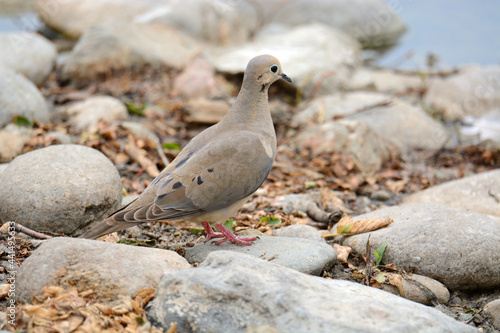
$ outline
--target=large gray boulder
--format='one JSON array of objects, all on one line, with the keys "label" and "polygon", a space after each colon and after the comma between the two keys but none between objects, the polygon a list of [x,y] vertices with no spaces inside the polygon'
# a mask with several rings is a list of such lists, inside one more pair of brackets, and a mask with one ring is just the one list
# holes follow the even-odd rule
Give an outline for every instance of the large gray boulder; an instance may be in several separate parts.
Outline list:
[{"label": "large gray boulder", "polygon": [[412,203],[399,206],[385,208],[354,217],[355,220],[390,218],[395,221],[387,227],[371,232],[348,237],[344,240],[343,244],[351,247],[359,253],[366,253],[366,244],[369,236],[372,249],[377,249],[387,242],[388,244],[383,256],[382,263],[393,264],[400,269],[426,276],[439,281],[452,290],[467,290],[492,288],[500,286],[500,224],[486,216],[478,213],[462,209],[452,208],[438,203]]},{"label": "large gray boulder", "polygon": [[43,296],[42,288],[51,285],[59,285],[74,286],[80,291],[92,290],[97,297],[103,299],[113,299],[121,295],[128,295],[132,297],[142,288],[154,288],[160,280],[163,274],[177,270],[191,268],[186,260],[175,252],[161,249],[124,245],[91,240],[60,237],[46,241],[28,258],[24,261],[19,270],[16,280],[16,286],[18,291],[17,300],[24,303],[31,303],[34,296]]},{"label": "large gray boulder", "polygon": [[120,206],[122,194],[122,184],[117,170],[108,158],[97,150],[82,145],[56,145],[34,151],[21,155],[14,159],[0,175],[0,220],[4,222],[13,221],[40,232],[61,233],[68,235],[80,235],[91,225],[101,220]]},{"label": "large gray boulder", "polygon": [[165,275],[160,282],[154,300],[148,304],[147,315],[153,325],[162,327],[166,332],[175,321],[177,332],[330,332],[475,332],[474,328],[460,323],[436,310],[380,290],[344,280],[329,280],[304,274],[245,254],[223,251],[219,251],[209,255],[199,268],[174,272]]}]

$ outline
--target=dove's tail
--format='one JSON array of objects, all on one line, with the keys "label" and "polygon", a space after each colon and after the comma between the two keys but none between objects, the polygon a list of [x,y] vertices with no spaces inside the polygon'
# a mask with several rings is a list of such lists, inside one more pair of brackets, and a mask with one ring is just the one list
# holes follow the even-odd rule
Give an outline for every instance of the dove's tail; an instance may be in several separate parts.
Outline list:
[{"label": "dove's tail", "polygon": [[133,222],[116,222],[111,217],[104,220],[83,234],[78,238],[95,239],[105,235],[116,231],[120,231],[133,226],[140,224]]}]

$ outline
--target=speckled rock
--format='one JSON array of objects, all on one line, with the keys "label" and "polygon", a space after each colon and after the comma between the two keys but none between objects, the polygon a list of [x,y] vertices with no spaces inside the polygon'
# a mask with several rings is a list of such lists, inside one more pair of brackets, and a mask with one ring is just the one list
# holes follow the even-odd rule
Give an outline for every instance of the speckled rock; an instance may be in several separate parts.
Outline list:
[{"label": "speckled rock", "polygon": [[101,220],[120,206],[122,194],[122,186],[118,172],[114,166],[107,157],[97,150],[85,146],[75,145],[56,145],[30,152],[19,156],[11,162],[7,168],[0,175],[0,220],[4,222],[11,221],[16,221],[27,227],[41,232],[62,233],[69,235],[79,235],[92,224]]},{"label": "speckled rock", "polygon": [[187,261],[175,252],[161,249],[124,245],[91,240],[60,237],[43,242],[30,257],[25,260],[19,270],[16,281],[16,285],[18,292],[18,302],[31,302],[33,297],[42,295],[43,286],[65,284],[69,286],[75,286],[79,291],[92,290],[98,297],[112,299],[119,295],[129,295],[133,297],[138,290],[148,287],[155,287],[165,273],[183,269],[191,268]]},{"label": "speckled rock", "polygon": [[176,321],[178,332],[295,332],[299,333],[312,332],[318,333],[327,332],[475,332],[474,328],[458,322],[439,311],[374,288],[343,280],[329,280],[304,274],[248,255],[227,251],[213,252],[198,268],[165,274],[159,284],[154,300],[148,304],[147,315],[153,325],[161,327],[166,331]]}]

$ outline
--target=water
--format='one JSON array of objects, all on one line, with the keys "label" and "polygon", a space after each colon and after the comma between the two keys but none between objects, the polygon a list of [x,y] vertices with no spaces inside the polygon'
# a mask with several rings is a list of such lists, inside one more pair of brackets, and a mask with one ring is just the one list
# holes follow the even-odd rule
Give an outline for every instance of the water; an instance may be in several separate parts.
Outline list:
[{"label": "water", "polygon": [[0,32],[36,31],[43,25],[34,10],[34,0],[0,0]]},{"label": "water", "polygon": [[447,68],[470,64],[480,64],[485,65],[500,64],[500,0],[484,0],[478,1],[458,0],[384,0],[399,9],[398,14],[408,27],[408,31],[402,38],[399,44],[385,53],[377,62],[379,66],[414,70],[427,68],[427,55],[431,53],[438,57],[437,68]]}]

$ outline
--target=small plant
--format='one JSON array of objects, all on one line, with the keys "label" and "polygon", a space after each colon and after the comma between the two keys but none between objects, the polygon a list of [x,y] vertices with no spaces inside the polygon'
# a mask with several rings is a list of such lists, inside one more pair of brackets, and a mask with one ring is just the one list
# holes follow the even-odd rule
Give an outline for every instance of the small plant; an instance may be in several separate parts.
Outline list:
[{"label": "small plant", "polygon": [[224,223],[224,226],[232,232],[234,232],[234,226],[235,228],[237,224],[235,220],[230,219],[228,220]]},{"label": "small plant", "polygon": [[21,116],[17,115],[13,117],[13,123],[18,126],[21,127],[25,127],[32,128],[34,125],[34,123],[30,120],[27,118],[23,116]]},{"label": "small plant", "polygon": [[181,148],[179,144],[175,143],[167,142],[169,143],[164,143],[162,147],[164,149],[170,149],[177,150],[181,150]]},{"label": "small plant", "polygon": [[376,259],[376,266],[379,266],[383,257],[383,255],[388,244],[386,241],[378,250],[374,250],[374,252]]},{"label": "small plant", "polygon": [[259,223],[265,223],[268,225],[277,226],[281,224],[281,219],[275,217],[269,216],[263,216],[259,221]]}]

